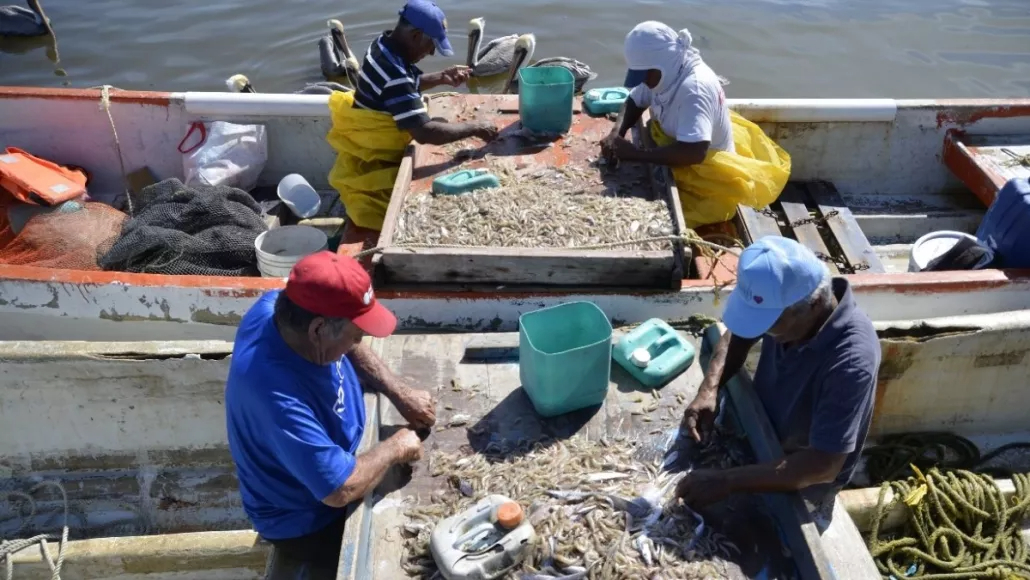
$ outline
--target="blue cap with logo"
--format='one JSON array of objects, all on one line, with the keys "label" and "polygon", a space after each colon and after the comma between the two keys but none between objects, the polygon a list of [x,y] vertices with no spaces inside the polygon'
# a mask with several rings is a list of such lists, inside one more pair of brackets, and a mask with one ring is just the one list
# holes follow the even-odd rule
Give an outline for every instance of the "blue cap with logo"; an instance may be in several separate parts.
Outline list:
[{"label": "blue cap with logo", "polygon": [[399,13],[402,18],[414,27],[421,31],[432,39],[438,52],[442,55],[448,57],[453,55],[453,50],[446,34],[447,22],[443,11],[433,2],[429,0],[409,0]]},{"label": "blue cap with logo", "polygon": [[728,300],[723,316],[723,322],[732,333],[743,338],[756,338],[770,330],[784,310],[806,298],[815,291],[828,272],[826,265],[808,248],[791,239],[779,236],[765,236],[749,246],[741,253],[738,263],[737,283]]}]

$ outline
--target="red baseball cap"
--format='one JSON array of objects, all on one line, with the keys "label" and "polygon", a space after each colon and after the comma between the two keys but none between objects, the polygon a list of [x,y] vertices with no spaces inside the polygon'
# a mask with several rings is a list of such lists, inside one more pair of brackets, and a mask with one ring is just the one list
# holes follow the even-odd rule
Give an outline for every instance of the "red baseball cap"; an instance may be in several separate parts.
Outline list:
[{"label": "red baseball cap", "polygon": [[348,319],[366,333],[374,337],[387,337],[394,332],[397,322],[396,317],[376,300],[369,275],[355,259],[328,251],[323,251],[305,257],[294,265],[290,273],[285,290],[286,296],[297,306],[321,316]]}]

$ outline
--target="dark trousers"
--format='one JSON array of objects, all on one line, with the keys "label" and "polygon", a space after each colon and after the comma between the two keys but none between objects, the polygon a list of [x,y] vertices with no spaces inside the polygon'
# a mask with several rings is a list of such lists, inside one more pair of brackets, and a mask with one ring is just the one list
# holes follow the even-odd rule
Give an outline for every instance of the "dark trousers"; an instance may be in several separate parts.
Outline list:
[{"label": "dark trousers", "polygon": [[334,522],[315,532],[304,536],[282,540],[267,540],[274,546],[266,572],[266,580],[335,580],[337,572],[344,526],[346,518],[342,515]]}]

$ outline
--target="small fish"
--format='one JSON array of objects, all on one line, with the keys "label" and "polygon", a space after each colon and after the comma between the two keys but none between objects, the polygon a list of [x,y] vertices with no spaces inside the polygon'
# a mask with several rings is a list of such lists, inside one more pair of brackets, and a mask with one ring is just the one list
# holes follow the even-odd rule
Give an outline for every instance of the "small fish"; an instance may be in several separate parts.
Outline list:
[{"label": "small fish", "polygon": [[451,417],[447,423],[447,427],[456,427],[465,425],[472,421],[472,416],[465,414],[456,414]]},{"label": "small fish", "polygon": [[403,527],[404,532],[413,536],[416,536],[420,533],[429,529],[428,524],[424,524],[414,523],[409,522],[404,524]]},{"label": "small fish", "polygon": [[615,472],[600,472],[588,474],[585,478],[586,481],[595,483],[600,482],[611,481],[625,479],[632,477],[630,474]]},{"label": "small fish", "polygon": [[545,493],[553,498],[564,501],[575,502],[584,500],[595,495],[594,493],[571,490],[549,490]]},{"label": "small fish", "polygon": [[541,573],[524,573],[520,576],[520,580],[581,580],[587,577],[587,571],[576,572],[571,574],[565,574],[558,576]]},{"label": "small fish", "polygon": [[461,494],[467,497],[472,497],[474,494],[474,489],[472,485],[469,481],[465,480],[460,480],[458,488]]}]

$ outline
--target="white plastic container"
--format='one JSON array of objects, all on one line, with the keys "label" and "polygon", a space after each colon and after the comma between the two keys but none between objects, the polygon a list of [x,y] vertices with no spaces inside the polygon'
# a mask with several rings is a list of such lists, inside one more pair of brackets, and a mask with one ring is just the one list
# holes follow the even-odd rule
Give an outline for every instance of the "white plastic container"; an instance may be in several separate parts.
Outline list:
[{"label": "white plastic container", "polygon": [[[920,238],[912,245],[908,267],[908,272],[920,272],[933,260],[949,251],[963,238],[979,243],[975,236],[962,232],[946,230],[928,233]],[[993,260],[993,252],[987,247],[987,253],[977,266],[981,267]]]},{"label": "white plastic container", "polygon": [[525,558],[527,550],[535,538],[535,533],[528,517],[522,517],[521,521],[511,529],[506,530],[493,521],[498,507],[513,501],[505,496],[491,494],[464,511],[443,520],[435,526],[430,539],[430,549],[441,575],[447,580],[495,580],[506,576],[507,571],[520,563]]},{"label": "white plastic container", "polygon": [[279,183],[277,189],[277,195],[290,209],[298,218],[305,219],[315,217],[321,208],[321,198],[315,190],[302,175],[295,173],[284,176]]},{"label": "white plastic container", "polygon": [[295,225],[281,227],[264,232],[256,238],[255,245],[258,267],[263,277],[288,277],[293,265],[306,256],[327,249],[327,238],[324,232],[314,227]]}]

